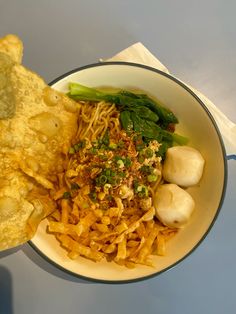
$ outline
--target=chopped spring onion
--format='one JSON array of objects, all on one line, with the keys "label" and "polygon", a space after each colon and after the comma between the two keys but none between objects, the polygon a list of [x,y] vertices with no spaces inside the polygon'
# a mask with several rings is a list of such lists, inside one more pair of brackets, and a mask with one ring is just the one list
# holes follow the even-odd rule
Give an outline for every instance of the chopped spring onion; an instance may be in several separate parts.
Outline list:
[{"label": "chopped spring onion", "polygon": [[66,191],[68,192],[64,192],[63,197],[63,199],[67,199],[71,198],[71,196],[70,192]]},{"label": "chopped spring onion", "polygon": [[153,174],[151,174],[147,176],[148,183],[149,182],[153,182],[157,181],[158,176]]},{"label": "chopped spring onion", "polygon": [[113,143],[112,143],[109,145],[109,149],[113,150],[117,149],[117,144]]},{"label": "chopped spring onion", "polygon": [[80,188],[78,184],[75,182],[74,181],[71,185],[71,190],[76,190]]},{"label": "chopped spring onion", "polygon": [[74,154],[75,153],[75,149],[72,147],[70,147],[68,153],[70,154]]},{"label": "chopped spring onion", "polygon": [[124,168],[124,163],[120,158],[117,162],[117,164],[119,167],[120,168]]},{"label": "chopped spring onion", "polygon": [[95,202],[97,201],[97,194],[94,190],[93,192],[89,193],[89,196],[92,201]]}]

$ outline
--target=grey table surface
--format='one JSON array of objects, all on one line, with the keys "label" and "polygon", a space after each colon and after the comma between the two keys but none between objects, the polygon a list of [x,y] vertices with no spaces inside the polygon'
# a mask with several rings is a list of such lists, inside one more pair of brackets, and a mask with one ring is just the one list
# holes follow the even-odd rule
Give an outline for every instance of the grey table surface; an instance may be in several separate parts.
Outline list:
[{"label": "grey table surface", "polygon": [[[235,82],[236,66],[236,21],[235,17],[236,5],[235,0],[207,0],[203,1],[181,0],[135,0],[66,0],[46,0],[34,1],[0,0],[0,37],[10,33],[18,34],[24,42],[24,64],[41,75],[48,82],[71,69],[97,61],[101,57],[109,57],[139,40],[170,69],[173,74],[199,90],[212,100],[229,118],[236,122],[235,102],[236,94]],[[236,313],[236,294],[235,290],[236,270],[236,212],[235,208],[236,200],[235,186],[236,182],[236,162],[229,161],[228,186],[224,204],[217,220],[209,235],[194,253],[173,269],[147,281],[123,285],[110,285],[87,282],[62,272],[37,255],[27,243],[21,247],[0,253],[0,314],[9,314],[76,313],[83,314],[134,313],[183,314]]]}]

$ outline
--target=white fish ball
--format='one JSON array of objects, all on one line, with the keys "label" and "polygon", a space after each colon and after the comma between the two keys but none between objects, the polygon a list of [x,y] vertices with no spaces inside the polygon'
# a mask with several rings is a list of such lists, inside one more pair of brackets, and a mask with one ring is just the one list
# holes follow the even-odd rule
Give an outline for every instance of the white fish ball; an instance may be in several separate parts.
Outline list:
[{"label": "white fish ball", "polygon": [[165,181],[176,184],[180,186],[186,187],[196,185],[200,180],[202,176],[205,162],[202,156],[199,151],[191,147],[185,146],[175,146],[168,149],[166,154],[166,158],[164,162],[163,171],[163,176]]},{"label": "white fish ball", "polygon": [[186,224],[189,220],[195,206],[195,203],[193,199],[190,194],[175,184],[164,184],[159,186],[154,196],[153,201],[154,206],[156,211],[156,215],[159,220],[165,225],[170,227],[179,228]]}]

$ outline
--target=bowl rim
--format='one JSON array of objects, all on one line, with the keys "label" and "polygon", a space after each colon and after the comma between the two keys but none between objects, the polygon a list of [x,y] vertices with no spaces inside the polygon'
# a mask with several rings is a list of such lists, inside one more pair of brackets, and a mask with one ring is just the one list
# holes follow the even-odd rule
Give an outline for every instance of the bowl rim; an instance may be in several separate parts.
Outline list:
[{"label": "bowl rim", "polygon": [[99,279],[78,274],[72,271],[65,268],[44,254],[32,241],[33,240],[28,241],[29,245],[43,258],[51,264],[62,271],[77,278],[97,283],[114,284],[122,284],[133,283],[142,281],[153,278],[161,274],[170,270],[179,264],[189,256],[197,249],[207,236],[212,228],[219,214],[223,204],[226,192],[227,183],[228,175],[228,168],[227,161],[226,152],[222,136],[216,123],[212,115],[209,110],[201,99],[184,83],[175,77],[170,74],[149,66],[142,64],[135,63],[131,62],[117,61],[107,61],[103,62],[99,62],[85,65],[71,70],[59,76],[47,84],[51,86],[70,75],[74,73],[79,72],[86,69],[106,66],[115,65],[113,66],[121,65],[142,68],[159,74],[168,78],[176,83],[186,90],[190,94],[194,97],[202,108],[203,108],[210,119],[213,126],[217,134],[220,143],[224,164],[223,168],[224,170],[224,179],[222,192],[219,204],[216,212],[209,226],[204,234],[194,247],[185,255],[174,263],[163,269],[152,274],[145,276],[131,279],[119,280],[115,280]]}]

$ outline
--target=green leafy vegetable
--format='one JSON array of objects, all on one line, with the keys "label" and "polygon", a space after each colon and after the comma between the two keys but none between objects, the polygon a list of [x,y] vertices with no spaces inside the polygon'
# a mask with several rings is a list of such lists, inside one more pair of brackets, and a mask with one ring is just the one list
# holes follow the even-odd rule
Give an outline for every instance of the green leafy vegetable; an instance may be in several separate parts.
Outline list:
[{"label": "green leafy vegetable", "polygon": [[174,123],[174,124],[178,123],[178,119],[177,118],[168,108],[164,107],[161,105],[156,101],[155,101],[148,96],[144,94],[135,94],[131,92],[127,91],[122,91],[121,94],[127,96],[136,100],[136,103],[144,105],[152,111],[157,114],[157,115],[161,121],[169,124],[170,123]]},{"label": "green leafy vegetable", "polygon": [[160,157],[165,158],[165,154],[167,150],[169,147],[169,145],[167,143],[163,142],[156,153],[156,155]]},{"label": "green leafy vegetable", "polygon": [[134,126],[133,120],[131,118],[131,113],[132,112],[124,110],[126,111],[122,111],[120,115],[120,119],[122,127],[127,131],[130,132],[133,130]]},{"label": "green leafy vegetable", "polygon": [[[166,148],[173,146],[174,144],[185,145],[188,140],[183,136],[167,131],[168,125],[178,123],[178,120],[172,111],[162,105],[157,101],[155,101],[145,94],[131,92],[122,90],[116,93],[106,93],[93,88],[87,87],[77,83],[70,83],[68,96],[76,100],[97,101],[105,100],[103,101],[114,103],[120,112],[120,119],[122,127],[129,133],[133,131],[140,134],[144,143],[137,143],[136,148],[138,150],[142,149],[140,145],[147,143],[152,140],[156,140],[162,144],[161,150],[159,156],[165,157]],[[103,148],[109,148],[109,133],[104,135],[102,142]],[[68,153],[74,153],[72,150]]]},{"label": "green leafy vegetable", "polygon": [[[176,117],[173,112],[159,104],[157,101],[155,101],[148,96],[144,94],[135,94],[131,92],[123,91],[116,93],[107,93],[97,90],[93,88],[87,87],[77,83],[69,83],[69,91],[68,96],[76,100],[100,101],[103,100],[114,103],[121,106],[125,107],[127,106],[133,110],[139,108],[141,114],[141,112],[144,114],[146,119],[147,117],[152,121],[156,121],[159,119],[166,123],[178,123],[178,119]],[[145,109],[142,108],[145,107]]]}]

